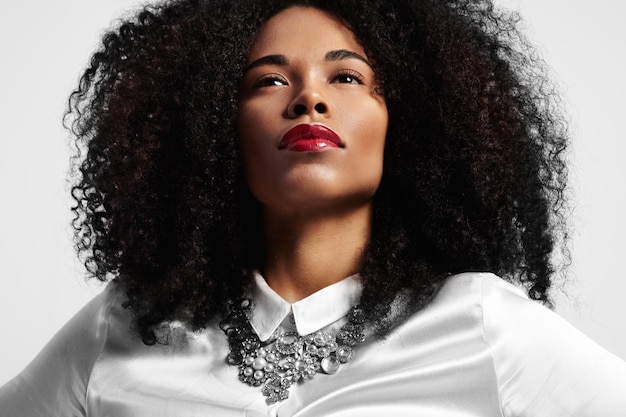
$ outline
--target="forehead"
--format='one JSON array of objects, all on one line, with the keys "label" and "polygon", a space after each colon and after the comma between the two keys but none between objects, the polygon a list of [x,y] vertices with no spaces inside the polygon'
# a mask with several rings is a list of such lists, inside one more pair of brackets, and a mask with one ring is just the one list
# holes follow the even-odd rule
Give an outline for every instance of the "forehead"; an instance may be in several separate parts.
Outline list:
[{"label": "forehead", "polygon": [[322,56],[330,50],[345,49],[353,51],[365,56],[363,49],[359,44],[352,31],[335,17],[321,10],[312,7],[294,6],[280,12],[271,18],[261,27],[252,45],[248,58],[248,62],[267,55],[292,55],[305,53]]}]

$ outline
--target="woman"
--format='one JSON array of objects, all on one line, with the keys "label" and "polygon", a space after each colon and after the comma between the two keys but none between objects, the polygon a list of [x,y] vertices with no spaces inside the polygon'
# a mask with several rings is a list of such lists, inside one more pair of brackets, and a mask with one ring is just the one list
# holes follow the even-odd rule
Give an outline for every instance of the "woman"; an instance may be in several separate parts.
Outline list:
[{"label": "woman", "polygon": [[73,131],[87,151],[80,164],[81,180],[74,188],[78,248],[93,276],[112,283],[56,336],[29,368],[0,391],[0,404],[7,415],[113,416],[276,415],[281,416],[446,415],[517,416],[570,415],[609,416],[625,412],[626,365],[596,346],[507,281],[519,283],[532,299],[549,304],[548,289],[557,267],[551,258],[566,236],[563,196],[566,173],[562,156],[568,142],[563,124],[550,103],[551,95],[510,19],[493,10],[489,2],[311,2],[253,1],[178,1],[147,9],[106,36],[72,97]]}]

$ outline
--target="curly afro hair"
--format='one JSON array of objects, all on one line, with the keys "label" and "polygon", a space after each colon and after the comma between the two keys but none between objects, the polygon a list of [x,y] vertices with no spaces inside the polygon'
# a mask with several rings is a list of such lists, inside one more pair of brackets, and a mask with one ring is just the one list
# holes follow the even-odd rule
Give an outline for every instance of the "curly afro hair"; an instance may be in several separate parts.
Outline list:
[{"label": "curly afro hair", "polygon": [[352,30],[374,64],[390,117],[382,182],[375,198],[371,241],[364,256],[361,277],[364,287],[360,304],[382,333],[391,327],[389,301],[403,293],[405,315],[426,305],[447,275],[465,271],[490,271],[526,287],[531,298],[550,304],[548,290],[560,263],[567,263],[567,227],[565,202],[567,129],[543,64],[517,29],[518,18],[495,9],[489,0],[310,0],[177,0],[146,7],[107,33],[70,98],[67,122],[77,139],[77,181],[73,187],[76,247],[90,274],[103,281],[113,278],[123,283],[138,332],[146,345],[160,342],[154,330],[162,323],[176,318],[199,330],[225,311],[228,300],[240,297],[261,261],[259,206],[246,187],[236,129],[239,83],[249,48],[260,26],[271,16],[293,4],[310,5],[338,17]]}]

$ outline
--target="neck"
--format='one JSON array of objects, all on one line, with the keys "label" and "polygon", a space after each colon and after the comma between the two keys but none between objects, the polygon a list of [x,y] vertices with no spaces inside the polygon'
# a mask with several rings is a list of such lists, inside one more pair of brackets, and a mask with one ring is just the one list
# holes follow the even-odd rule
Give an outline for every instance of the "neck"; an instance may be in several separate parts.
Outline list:
[{"label": "neck", "polygon": [[297,213],[281,214],[270,212],[264,213],[265,255],[264,276],[271,288],[289,302],[295,302],[323,288],[358,272],[361,268],[363,252],[370,238],[371,228],[371,202],[354,210],[331,213]]}]

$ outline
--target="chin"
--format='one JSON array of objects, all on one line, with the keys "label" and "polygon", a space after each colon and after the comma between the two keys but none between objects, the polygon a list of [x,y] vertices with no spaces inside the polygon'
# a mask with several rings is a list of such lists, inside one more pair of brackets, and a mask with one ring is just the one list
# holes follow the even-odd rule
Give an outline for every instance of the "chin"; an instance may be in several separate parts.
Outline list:
[{"label": "chin", "polygon": [[327,188],[299,188],[291,192],[287,192],[283,189],[281,195],[262,195],[256,196],[262,205],[268,210],[276,212],[296,212],[303,213],[310,212],[320,214],[329,214],[333,211],[338,210],[342,211],[358,209],[364,206],[370,205],[376,191],[377,187],[369,187],[369,188],[357,190],[343,190],[343,192],[332,192]]}]

